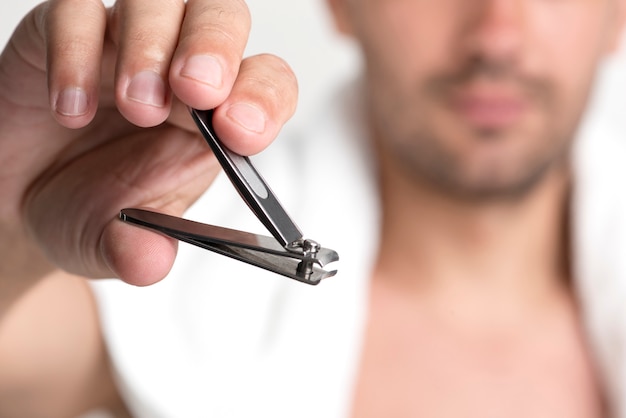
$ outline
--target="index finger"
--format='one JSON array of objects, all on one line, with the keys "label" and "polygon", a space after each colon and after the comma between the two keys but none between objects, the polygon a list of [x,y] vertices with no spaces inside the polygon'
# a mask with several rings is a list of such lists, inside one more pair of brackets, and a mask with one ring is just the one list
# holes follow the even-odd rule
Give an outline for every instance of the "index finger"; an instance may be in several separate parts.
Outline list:
[{"label": "index finger", "polygon": [[205,109],[215,108],[226,100],[237,77],[248,38],[251,22],[249,10],[243,0],[188,0],[178,46],[174,55],[170,69],[169,82],[173,92],[182,102],[194,108]]},{"label": "index finger", "polygon": [[[97,0],[84,1],[78,0],[55,0],[47,2],[48,12],[45,18],[45,38],[47,49],[48,82],[51,106],[54,116],[59,122],[68,127],[78,128],[88,123],[95,115],[98,98],[99,71],[106,20],[106,13],[102,2]],[[42,11],[45,6],[41,5],[38,10]]]}]

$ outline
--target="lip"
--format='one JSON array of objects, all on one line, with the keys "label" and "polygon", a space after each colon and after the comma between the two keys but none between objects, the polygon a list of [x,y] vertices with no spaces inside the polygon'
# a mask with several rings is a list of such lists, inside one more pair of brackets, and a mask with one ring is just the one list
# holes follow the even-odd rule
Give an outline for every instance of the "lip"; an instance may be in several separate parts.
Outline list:
[{"label": "lip", "polygon": [[513,125],[521,119],[526,110],[527,106],[526,101],[517,94],[505,91],[479,91],[469,90],[454,94],[451,102],[453,111],[459,115],[465,122],[476,129],[487,130],[491,130],[504,129]]}]

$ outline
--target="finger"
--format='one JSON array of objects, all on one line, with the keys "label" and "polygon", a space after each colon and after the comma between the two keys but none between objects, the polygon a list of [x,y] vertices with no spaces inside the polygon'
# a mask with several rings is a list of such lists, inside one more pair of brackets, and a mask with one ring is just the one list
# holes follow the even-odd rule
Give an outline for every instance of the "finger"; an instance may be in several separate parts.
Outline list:
[{"label": "finger", "polygon": [[149,130],[141,130],[120,140],[108,142],[70,162],[54,176],[43,177],[33,185],[29,194],[24,201],[24,214],[29,235],[39,244],[51,261],[67,271],[89,277],[119,277],[131,283],[140,285],[151,284],[161,279],[169,269],[176,253],[176,243],[152,232],[115,220],[120,209],[128,207],[145,207],[178,217],[205,191],[219,171],[219,166],[209,148],[196,136],[166,125]]},{"label": "finger", "polygon": [[215,110],[213,124],[216,132],[228,148],[241,155],[251,155],[259,152],[267,146],[278,134],[283,125],[294,113],[297,101],[298,89],[296,78],[290,67],[281,59],[272,55],[265,54],[248,58],[242,62],[240,71],[231,93],[225,102]]},{"label": "finger", "polygon": [[[271,55],[260,55],[243,60],[240,73],[231,95],[223,105],[221,110],[216,110],[218,116],[214,119],[220,138],[226,142],[229,148],[244,155],[250,155],[259,152],[275,138],[283,125],[294,114],[298,93],[297,79],[287,64],[279,58]],[[174,98],[168,122],[182,129],[193,132],[198,130],[190,115],[187,105]],[[259,111],[261,115],[261,121],[253,121],[255,111]],[[227,119],[220,121],[220,113],[224,114],[226,108]],[[243,109],[236,109],[236,105],[242,105]],[[260,125],[255,128],[251,125],[256,124]]]},{"label": "finger", "polygon": [[183,0],[120,0],[112,10],[110,27],[111,37],[118,46],[119,52],[116,73],[115,88],[116,102],[119,110],[129,121],[143,127],[155,126],[163,122],[168,116],[171,98],[167,81],[169,68],[177,43],[185,6]]},{"label": "finger", "polygon": [[176,257],[178,245],[176,240],[150,231],[125,224],[117,219],[113,219],[106,226],[101,237],[100,248],[105,262],[114,275],[128,283],[138,286],[144,286],[153,284],[161,280],[169,273]]},{"label": "finger", "polygon": [[237,76],[250,29],[250,14],[244,0],[188,0],[185,17],[180,36],[179,44],[173,59],[169,78],[174,94],[186,104],[199,109],[210,109],[216,107],[226,99]]},{"label": "finger", "polygon": [[82,127],[89,123],[95,114],[98,101],[98,89],[100,78],[100,66],[106,22],[106,13],[101,0],[52,0],[44,23],[47,52],[48,81],[50,102],[54,117],[63,125],[72,128]]}]

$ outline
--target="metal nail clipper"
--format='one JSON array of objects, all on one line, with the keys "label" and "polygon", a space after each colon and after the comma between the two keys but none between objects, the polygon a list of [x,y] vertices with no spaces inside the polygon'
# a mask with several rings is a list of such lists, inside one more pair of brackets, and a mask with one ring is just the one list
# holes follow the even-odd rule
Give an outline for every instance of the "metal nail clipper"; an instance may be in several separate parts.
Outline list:
[{"label": "metal nail clipper", "polygon": [[317,242],[304,238],[301,231],[285,211],[272,191],[247,157],[239,155],[224,147],[214,132],[212,125],[213,110],[203,111],[190,108],[192,117],[229,178],[248,206],[274,237],[265,236],[196,222],[159,213],[135,208],[123,209],[120,213],[120,220],[144,227],[174,238],[256,266],[311,285],[317,285],[321,280],[335,275],[337,270],[327,271],[323,269],[326,265],[339,259],[338,254],[333,250],[321,247]]}]

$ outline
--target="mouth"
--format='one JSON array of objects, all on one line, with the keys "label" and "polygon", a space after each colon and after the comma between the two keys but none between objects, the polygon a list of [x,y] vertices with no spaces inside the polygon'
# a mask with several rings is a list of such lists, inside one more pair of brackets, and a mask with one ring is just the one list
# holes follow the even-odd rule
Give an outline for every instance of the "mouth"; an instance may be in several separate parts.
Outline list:
[{"label": "mouth", "polygon": [[528,104],[524,97],[513,89],[500,86],[469,86],[453,91],[450,102],[452,111],[463,121],[472,128],[478,130],[500,130],[508,128],[516,124],[523,116],[527,110]]}]

